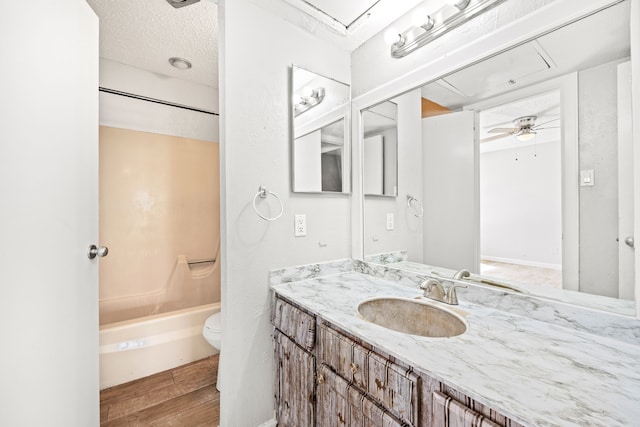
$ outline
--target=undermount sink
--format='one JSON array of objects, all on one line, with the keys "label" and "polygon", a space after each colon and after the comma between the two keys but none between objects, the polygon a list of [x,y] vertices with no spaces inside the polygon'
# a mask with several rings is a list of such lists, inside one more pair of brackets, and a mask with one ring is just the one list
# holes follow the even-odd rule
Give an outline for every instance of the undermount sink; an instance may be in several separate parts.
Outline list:
[{"label": "undermount sink", "polygon": [[380,326],[399,332],[426,337],[453,337],[463,334],[467,328],[467,323],[461,316],[453,312],[425,302],[408,299],[386,297],[367,300],[359,304],[358,309],[359,314],[365,319]]}]

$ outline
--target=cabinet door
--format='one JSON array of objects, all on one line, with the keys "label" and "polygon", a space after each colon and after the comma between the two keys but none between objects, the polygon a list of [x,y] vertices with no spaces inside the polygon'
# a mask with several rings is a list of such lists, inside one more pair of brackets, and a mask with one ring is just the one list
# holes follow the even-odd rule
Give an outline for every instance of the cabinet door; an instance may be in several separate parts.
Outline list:
[{"label": "cabinet door", "polygon": [[352,385],[329,369],[326,365],[322,365],[319,370],[317,392],[317,414],[318,426],[325,427],[403,427],[402,423],[389,413],[381,408]]},{"label": "cabinet door", "polygon": [[314,427],[315,359],[312,354],[305,351],[284,335],[276,330],[274,334],[275,344],[275,362],[276,366],[275,385],[276,415],[279,427]]},{"label": "cabinet door", "polygon": [[497,424],[487,419],[482,415],[444,394],[439,392],[433,392],[433,408],[432,427],[499,427]]}]

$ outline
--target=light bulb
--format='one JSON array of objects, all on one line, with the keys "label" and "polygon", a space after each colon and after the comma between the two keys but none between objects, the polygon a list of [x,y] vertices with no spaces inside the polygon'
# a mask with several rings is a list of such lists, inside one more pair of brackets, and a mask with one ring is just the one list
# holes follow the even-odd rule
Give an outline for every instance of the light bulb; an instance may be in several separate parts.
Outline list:
[{"label": "light bulb", "polygon": [[315,91],[310,87],[309,86],[305,86],[303,89],[303,95],[306,97],[313,97]]},{"label": "light bulb", "polygon": [[537,133],[529,130],[523,130],[521,134],[516,135],[516,139],[519,141],[524,142],[530,141],[535,138],[536,134]]},{"label": "light bulb", "polygon": [[398,31],[394,28],[390,27],[385,31],[384,35],[384,39],[387,44],[392,45],[397,43],[401,41],[402,37]]},{"label": "light bulb", "polygon": [[434,27],[434,22],[430,15],[428,14],[427,10],[422,8],[417,8],[413,13],[411,19],[413,26],[417,27],[421,27],[427,31]]},{"label": "light bulb", "polygon": [[462,10],[466,8],[469,5],[470,1],[471,0],[450,0],[448,1],[450,5],[454,6],[460,10]]}]

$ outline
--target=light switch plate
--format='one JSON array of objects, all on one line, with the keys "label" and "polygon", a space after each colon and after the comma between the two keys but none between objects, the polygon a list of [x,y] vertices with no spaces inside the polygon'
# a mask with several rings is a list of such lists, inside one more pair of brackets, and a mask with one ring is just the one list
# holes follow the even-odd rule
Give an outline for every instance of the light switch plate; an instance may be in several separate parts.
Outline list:
[{"label": "light switch plate", "polygon": [[294,233],[295,237],[299,237],[306,236],[307,234],[307,229],[306,214],[296,214],[294,223],[295,221],[294,227],[295,225]]},{"label": "light switch plate", "polygon": [[580,173],[580,186],[593,186],[595,185],[594,176],[594,170],[581,170]]},{"label": "light switch plate", "polygon": [[389,232],[390,231],[394,230],[394,214],[392,213],[387,213],[387,217],[386,228]]}]

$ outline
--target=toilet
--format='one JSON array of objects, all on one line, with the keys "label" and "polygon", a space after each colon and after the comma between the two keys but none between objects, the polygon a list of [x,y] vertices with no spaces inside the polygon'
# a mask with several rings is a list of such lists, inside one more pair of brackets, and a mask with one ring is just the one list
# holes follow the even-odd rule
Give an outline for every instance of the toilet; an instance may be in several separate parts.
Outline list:
[{"label": "toilet", "polygon": [[214,348],[220,351],[220,356],[218,368],[218,374],[216,387],[219,391],[221,386],[220,372],[221,372],[220,368],[222,363],[221,342],[221,313],[217,312],[206,319],[205,324],[202,332],[203,336],[208,343]]}]

